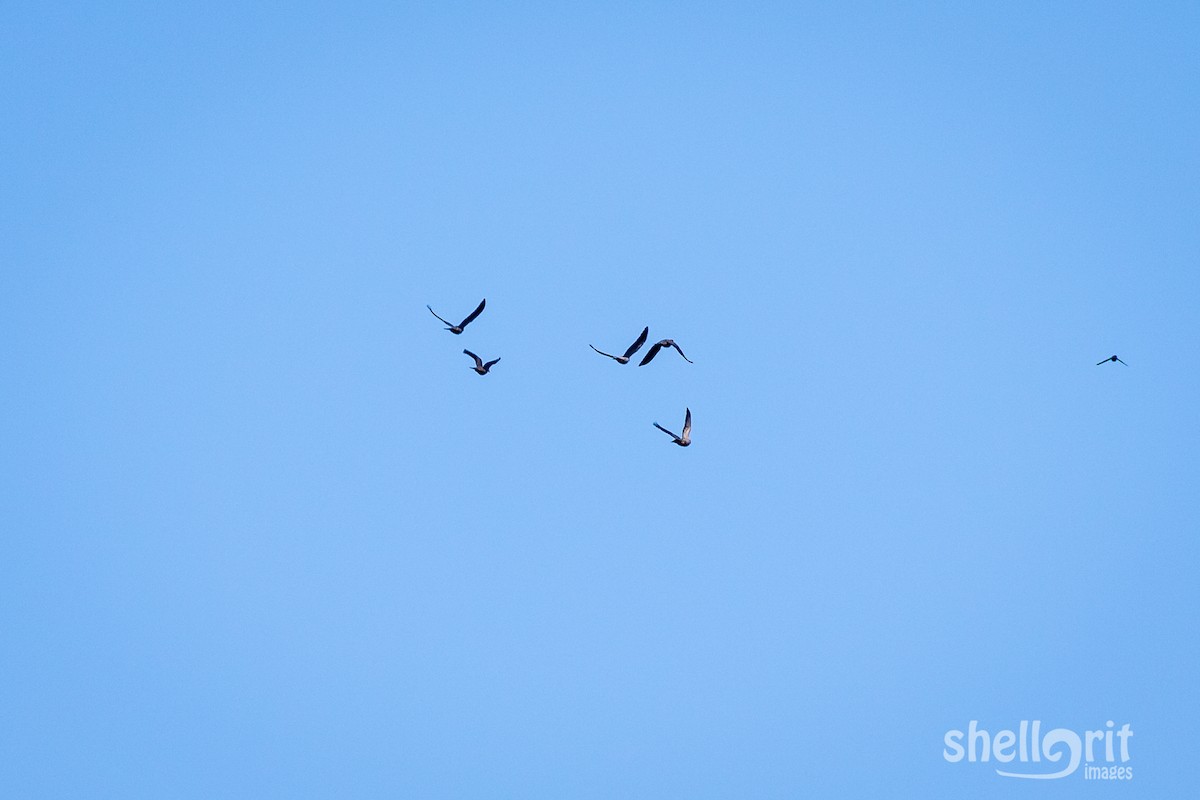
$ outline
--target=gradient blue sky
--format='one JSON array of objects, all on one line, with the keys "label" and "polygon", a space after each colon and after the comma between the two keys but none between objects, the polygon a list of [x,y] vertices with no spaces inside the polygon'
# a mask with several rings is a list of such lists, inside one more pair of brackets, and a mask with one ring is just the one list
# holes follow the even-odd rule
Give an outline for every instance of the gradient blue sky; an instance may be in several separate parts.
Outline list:
[{"label": "gradient blue sky", "polygon": [[[44,798],[1054,796],[1179,797],[1194,793],[1199,602],[1200,118],[1196,3],[678,4],[58,4],[11,2],[0,8],[0,514],[0,796]],[[1028,719],[1079,731],[1130,722],[1135,780],[1105,789],[1074,776],[1052,784],[999,778],[990,765],[945,762],[942,735],[975,719],[992,732]],[[643,326],[680,341],[694,366],[669,353],[646,368],[621,367],[586,348],[623,349]],[[462,337],[448,335],[423,307],[461,318],[484,296],[489,309]],[[692,448],[675,448],[650,423],[679,427],[685,405],[695,412]],[[484,379],[469,372],[463,346],[503,361]],[[1131,365],[1094,365],[1115,352]]]}]

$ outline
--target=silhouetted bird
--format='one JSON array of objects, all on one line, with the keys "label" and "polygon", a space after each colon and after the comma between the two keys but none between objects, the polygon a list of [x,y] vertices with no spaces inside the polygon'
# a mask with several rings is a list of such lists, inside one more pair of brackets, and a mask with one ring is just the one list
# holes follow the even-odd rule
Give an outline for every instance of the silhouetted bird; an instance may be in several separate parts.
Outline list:
[{"label": "silhouetted bird", "polygon": [[490,371],[491,367],[500,361],[500,358],[484,363],[477,355],[468,350],[464,349],[463,353],[474,359],[475,365],[472,369],[479,375],[486,375]]},{"label": "silhouetted bird", "polygon": [[646,340],[648,335],[648,325],[643,330],[635,342],[627,349],[623,355],[619,356],[612,355],[599,350],[593,346],[589,344],[589,347],[601,355],[606,356],[616,361],[620,364],[626,364],[630,361],[632,356],[642,347]]},{"label": "silhouetted bird", "polygon": [[1105,359],[1100,362],[1097,362],[1097,365],[1100,365],[1111,362],[1118,362],[1127,366],[1126,362],[1124,362],[1115,354],[1110,357]]},{"label": "silhouetted bird", "polygon": [[695,363],[688,359],[676,343],[671,339],[664,339],[654,344],[638,365],[643,366],[649,363],[658,353],[663,347],[672,347],[689,363]]},{"label": "silhouetted bird", "polygon": [[672,437],[674,443],[682,447],[687,447],[691,444],[690,436],[691,424],[692,426],[690,407],[686,411],[685,421],[682,433],[682,436],[677,436],[673,433],[660,425],[657,422],[653,423],[656,428]]},{"label": "silhouetted bird", "polygon": [[480,302],[477,308],[460,323],[456,325],[437,315],[428,304],[427,307],[433,315],[447,325],[447,330],[456,335],[461,334],[466,326],[476,318],[484,310],[486,303],[486,298]]}]

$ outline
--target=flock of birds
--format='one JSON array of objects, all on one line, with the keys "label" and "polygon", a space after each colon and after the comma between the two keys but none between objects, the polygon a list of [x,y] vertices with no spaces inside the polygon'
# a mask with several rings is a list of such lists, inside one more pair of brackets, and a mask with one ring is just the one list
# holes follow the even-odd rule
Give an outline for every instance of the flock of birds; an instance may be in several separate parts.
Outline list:
[{"label": "flock of birds", "polygon": [[[637,352],[644,346],[649,334],[648,325],[622,355],[615,355],[602,351],[589,343],[589,347],[597,353],[611,359],[622,365],[628,364]],[[434,312],[431,306],[426,306],[435,317],[446,325],[446,329],[455,335],[462,334],[465,328],[483,312],[486,306],[486,297],[467,317],[457,324],[452,323]],[[693,363],[683,352],[677,343],[671,339],[662,339],[651,346],[637,366],[644,366],[650,363],[663,348],[674,348],[687,363]],[[654,427],[672,437],[672,442],[684,448],[691,444],[690,434],[692,425],[691,409],[687,407],[682,432],[679,436],[655,422]],[[463,353],[473,359],[474,365],[470,368],[482,376],[488,374],[493,366],[499,362],[500,358],[485,362],[476,354],[464,348]],[[1115,354],[1096,363],[1099,365],[1114,362],[1129,366]]]},{"label": "flock of birds", "polygon": [[[633,357],[644,345],[649,335],[648,325],[633,343],[620,355],[614,355],[600,350],[589,344],[596,353],[612,359],[621,365],[628,364]],[[467,326],[483,312],[486,306],[486,297],[471,313],[460,322],[455,324],[437,314],[428,304],[427,310],[448,327],[444,328],[455,335],[462,334]],[[651,346],[637,366],[646,366],[665,348],[673,348],[687,363],[693,363],[673,339],[662,339]],[[692,422],[690,408],[686,408],[684,424],[680,436],[654,422],[654,427],[672,437],[672,443],[682,447],[688,447],[691,443],[690,437]],[[474,364],[471,368],[480,376],[487,375],[500,358],[485,362],[476,354],[464,348],[462,352],[473,360]]]}]

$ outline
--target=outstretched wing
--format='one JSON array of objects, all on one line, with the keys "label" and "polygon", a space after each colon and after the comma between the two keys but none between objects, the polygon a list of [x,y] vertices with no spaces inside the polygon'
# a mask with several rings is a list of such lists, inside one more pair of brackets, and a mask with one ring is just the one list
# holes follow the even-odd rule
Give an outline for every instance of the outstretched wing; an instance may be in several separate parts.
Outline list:
[{"label": "outstretched wing", "polygon": [[486,303],[486,299],[483,299],[476,309],[461,322],[459,326],[464,328],[478,316],[484,310]]},{"label": "outstretched wing", "polygon": [[648,336],[648,325],[643,330],[638,338],[624,353],[624,357],[628,359],[642,347]]},{"label": "outstretched wing", "polygon": [[692,425],[692,420],[690,408],[686,408],[685,424],[683,428],[682,438],[686,439],[689,437]]},{"label": "outstretched wing", "polygon": [[484,364],[484,369],[487,370],[500,361],[502,359],[498,358]]},{"label": "outstretched wing", "polygon": [[1119,358],[1115,359],[1120,363],[1124,365],[1128,366],[1128,364]]},{"label": "outstretched wing", "polygon": [[475,360],[476,367],[482,367],[483,365],[482,360],[477,355],[466,349],[464,349],[463,352]]},{"label": "outstretched wing", "polygon": [[639,363],[639,366],[644,366],[654,359],[662,347],[662,343],[660,342],[654,344]]},{"label": "outstretched wing", "polygon": [[1096,365],[1102,365],[1112,360],[1108,358],[1107,358],[1099,362],[1098,361]]},{"label": "outstretched wing", "polygon": [[593,346],[589,344],[589,347],[598,353],[604,356],[611,358],[616,359],[617,357],[599,350]]},{"label": "outstretched wing", "polygon": [[427,305],[427,307],[434,316],[447,325],[453,327],[453,323],[452,323],[436,314],[431,307],[432,306]]},{"label": "outstretched wing", "polygon": [[689,363],[695,363],[687,358],[678,344],[672,341],[671,346],[678,351],[681,356]]},{"label": "outstretched wing", "polygon": [[669,435],[674,439],[679,439],[675,434],[668,430],[663,427],[656,422],[652,424],[661,431]]}]

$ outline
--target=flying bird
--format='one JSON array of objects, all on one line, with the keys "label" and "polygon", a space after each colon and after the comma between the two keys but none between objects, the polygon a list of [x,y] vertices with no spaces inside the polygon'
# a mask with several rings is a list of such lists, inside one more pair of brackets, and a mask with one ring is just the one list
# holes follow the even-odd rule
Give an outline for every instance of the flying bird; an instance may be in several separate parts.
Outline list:
[{"label": "flying bird", "polygon": [[653,345],[640,362],[638,366],[643,366],[649,363],[658,353],[664,347],[672,347],[689,363],[695,363],[689,360],[674,340],[670,339],[663,339]]},{"label": "flying bird", "polygon": [[1097,365],[1100,365],[1111,362],[1118,362],[1127,366],[1126,362],[1124,362],[1115,354],[1110,357],[1102,360],[1101,362],[1097,362]]},{"label": "flying bird", "polygon": [[428,304],[427,307],[433,315],[448,326],[446,329],[452,333],[457,335],[462,333],[465,327],[477,317],[484,310],[486,303],[486,298],[480,302],[477,308],[460,323],[456,325],[437,315]]},{"label": "flying bird", "polygon": [[472,368],[476,373],[482,376],[488,374],[492,366],[499,362],[500,358],[484,363],[477,355],[468,350],[464,349],[463,353],[474,359],[475,364]]},{"label": "flying bird", "polygon": [[612,355],[599,350],[590,344],[589,345],[595,352],[608,357],[623,365],[628,363],[633,355],[642,347],[646,340],[648,335],[648,325],[643,330],[635,342],[620,356]]},{"label": "flying bird", "polygon": [[657,422],[653,423],[656,428],[672,437],[673,443],[685,448],[691,444],[690,436],[691,424],[692,426],[690,407],[686,411],[685,421],[681,436],[677,436],[672,432],[661,426]]}]

